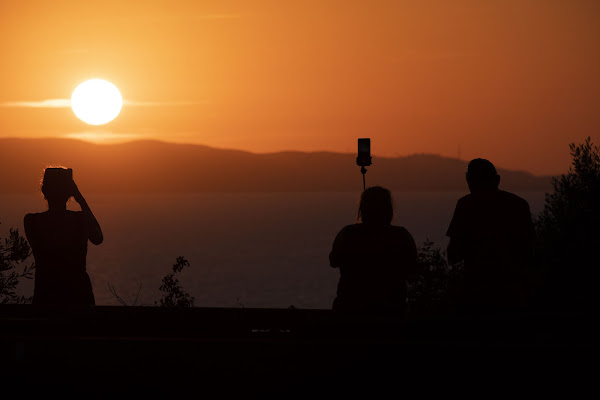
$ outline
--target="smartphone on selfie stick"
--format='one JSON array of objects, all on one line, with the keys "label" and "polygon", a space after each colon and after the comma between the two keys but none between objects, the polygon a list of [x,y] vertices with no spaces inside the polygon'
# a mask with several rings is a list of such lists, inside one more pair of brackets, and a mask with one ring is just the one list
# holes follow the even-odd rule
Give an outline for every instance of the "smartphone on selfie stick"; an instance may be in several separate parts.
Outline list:
[{"label": "smartphone on selfie stick", "polygon": [[370,138],[358,138],[358,155],[356,159],[357,166],[361,166],[361,171],[363,178],[363,190],[366,190],[365,174],[367,171],[365,167],[372,165],[372,158],[370,154]]}]

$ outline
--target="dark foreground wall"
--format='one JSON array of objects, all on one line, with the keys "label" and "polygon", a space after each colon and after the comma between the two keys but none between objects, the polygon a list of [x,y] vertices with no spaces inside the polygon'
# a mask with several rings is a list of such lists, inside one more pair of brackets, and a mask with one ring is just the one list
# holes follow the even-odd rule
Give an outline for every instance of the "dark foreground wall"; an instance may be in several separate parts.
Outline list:
[{"label": "dark foreground wall", "polygon": [[485,396],[503,389],[528,386],[538,394],[546,390],[552,392],[558,380],[583,387],[592,371],[586,365],[597,349],[597,332],[593,319],[583,315],[530,315],[519,318],[476,320],[447,319],[402,321],[397,319],[338,315],[327,310],[221,309],[198,308],[175,310],[152,307],[98,307],[74,310],[41,309],[30,306],[0,306],[0,341],[2,393],[11,392],[21,398],[72,394],[80,398],[199,398],[211,393],[221,396],[267,395],[280,398],[314,396],[318,398],[366,393],[369,398],[382,398],[374,393],[389,393],[391,398],[411,392],[418,394],[474,391]]}]

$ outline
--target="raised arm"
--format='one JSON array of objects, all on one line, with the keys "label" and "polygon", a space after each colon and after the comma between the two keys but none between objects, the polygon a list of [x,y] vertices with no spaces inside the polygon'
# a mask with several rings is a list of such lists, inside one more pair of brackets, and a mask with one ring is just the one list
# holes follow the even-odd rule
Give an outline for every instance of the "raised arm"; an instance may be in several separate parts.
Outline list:
[{"label": "raised arm", "polygon": [[73,191],[73,196],[74,198],[80,206],[85,216],[87,227],[89,234],[89,240],[95,245],[100,245],[103,241],[103,234],[99,224],[86,201],[80,192],[76,184],[73,183],[74,188]]}]

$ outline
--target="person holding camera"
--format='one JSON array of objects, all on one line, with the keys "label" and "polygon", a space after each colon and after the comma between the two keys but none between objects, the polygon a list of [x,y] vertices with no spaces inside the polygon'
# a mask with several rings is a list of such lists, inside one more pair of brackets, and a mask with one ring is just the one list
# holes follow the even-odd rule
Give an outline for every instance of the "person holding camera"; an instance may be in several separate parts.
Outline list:
[{"label": "person holding camera", "polygon": [[[62,168],[46,168],[42,183],[42,192],[48,203],[48,210],[41,213],[29,213],[24,218],[25,235],[31,246],[36,266],[33,301],[33,305],[62,306],[81,306],[94,305],[95,301],[89,276],[86,271],[87,241],[99,246],[103,241],[103,235],[100,227],[90,208],[72,178],[72,169]],[[66,206],[70,196],[81,206],[81,211],[69,211]]]},{"label": "person holding camera", "polygon": [[412,235],[403,227],[392,225],[393,213],[393,204],[390,190],[378,186],[365,189],[361,196],[358,212],[358,223],[344,227],[336,236],[329,257],[331,267],[340,269],[340,277],[337,289],[337,296],[333,303],[333,311],[394,315],[402,316],[406,305],[407,289],[407,281],[417,268],[417,249]]}]

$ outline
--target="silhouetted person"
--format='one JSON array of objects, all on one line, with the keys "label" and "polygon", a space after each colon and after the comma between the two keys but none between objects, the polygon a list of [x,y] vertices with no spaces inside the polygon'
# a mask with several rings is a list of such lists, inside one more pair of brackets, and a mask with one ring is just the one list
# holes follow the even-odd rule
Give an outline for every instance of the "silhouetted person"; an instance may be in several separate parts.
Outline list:
[{"label": "silhouetted person", "polygon": [[[56,306],[77,306],[94,305],[95,301],[90,280],[86,270],[87,240],[98,246],[103,240],[103,235],[100,227],[91,210],[72,179],[72,170],[64,168],[46,168],[42,184],[42,192],[48,203],[48,210],[41,213],[27,214],[24,219],[25,232],[32,249],[36,267],[34,287],[33,304]],[[71,211],[66,209],[66,204],[71,195],[80,204],[82,211]]]},{"label": "silhouetted person", "polygon": [[337,295],[332,308],[337,311],[358,312],[374,314],[395,314],[401,316],[406,305],[407,289],[406,282],[408,277],[415,272],[417,264],[417,249],[411,234],[403,227],[391,225],[393,214],[393,205],[390,191],[381,187],[372,187],[366,189],[361,195],[358,214],[359,223],[346,226],[337,234],[329,257],[331,267],[340,269],[340,278],[337,289]]},{"label": "silhouetted person", "polygon": [[531,301],[532,289],[532,269],[535,233],[528,202],[517,195],[498,189],[500,178],[493,164],[487,160],[478,158],[471,161],[468,165],[466,179],[471,193],[458,200],[447,234],[450,238],[447,254],[449,262],[454,264],[464,260],[464,272],[461,291],[458,304],[459,312],[469,315],[477,315],[524,311]]}]

